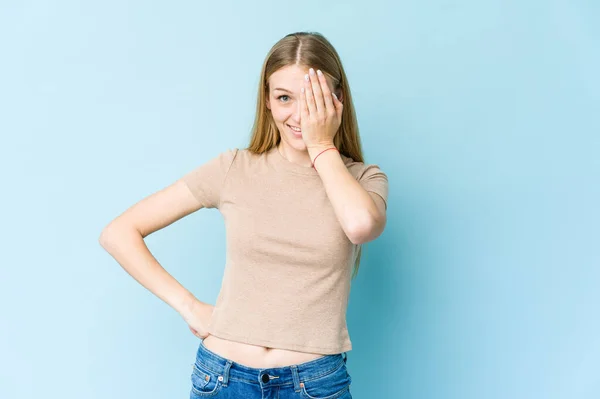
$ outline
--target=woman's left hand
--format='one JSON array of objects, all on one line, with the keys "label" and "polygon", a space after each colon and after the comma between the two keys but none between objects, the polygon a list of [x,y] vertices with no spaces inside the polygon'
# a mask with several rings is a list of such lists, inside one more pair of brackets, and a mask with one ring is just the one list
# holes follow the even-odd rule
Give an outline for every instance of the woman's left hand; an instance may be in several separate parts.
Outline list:
[{"label": "woman's left hand", "polygon": [[303,90],[301,93],[301,125],[302,137],[309,152],[315,150],[334,146],[333,141],[341,123],[343,105],[332,93],[327,83],[325,76],[319,70],[316,74],[314,69],[310,67],[310,73],[305,76]]}]

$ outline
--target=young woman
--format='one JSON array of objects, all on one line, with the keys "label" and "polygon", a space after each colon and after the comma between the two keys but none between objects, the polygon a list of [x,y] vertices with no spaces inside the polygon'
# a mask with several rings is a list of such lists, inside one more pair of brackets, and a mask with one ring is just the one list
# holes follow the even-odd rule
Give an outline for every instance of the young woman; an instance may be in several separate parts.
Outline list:
[{"label": "young woman", "polygon": [[[255,121],[248,148],[227,150],[192,170],[170,186],[140,201],[106,227],[100,242],[136,280],[178,311],[200,341],[192,371],[190,397],[255,398],[350,398],[351,378],[346,367],[347,352],[352,348],[346,324],[346,312],[352,276],[351,269],[358,270],[361,245],[378,237],[385,228],[388,190],[387,176],[375,164],[364,164],[350,89],[338,54],[326,38],[318,33],[299,32],[284,36],[269,52],[262,67]],[[144,237],[201,208],[217,208],[224,217],[227,243],[227,262],[220,292],[215,307],[199,301],[160,266],[144,244]]]}]

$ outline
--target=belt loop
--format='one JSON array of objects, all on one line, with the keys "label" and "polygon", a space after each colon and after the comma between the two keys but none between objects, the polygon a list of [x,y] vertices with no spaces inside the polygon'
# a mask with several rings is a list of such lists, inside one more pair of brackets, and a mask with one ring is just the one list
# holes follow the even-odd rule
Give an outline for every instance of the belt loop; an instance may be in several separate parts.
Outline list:
[{"label": "belt loop", "polygon": [[229,372],[232,365],[232,361],[231,360],[227,360],[223,373],[223,386],[227,386],[228,382]]},{"label": "belt loop", "polygon": [[301,391],[299,376],[298,370],[296,365],[291,365],[290,367],[292,374],[293,381],[294,391],[298,393]]},{"label": "belt loop", "polygon": [[344,352],[343,354],[343,358],[345,364],[347,361],[347,356],[348,358],[347,352]]}]

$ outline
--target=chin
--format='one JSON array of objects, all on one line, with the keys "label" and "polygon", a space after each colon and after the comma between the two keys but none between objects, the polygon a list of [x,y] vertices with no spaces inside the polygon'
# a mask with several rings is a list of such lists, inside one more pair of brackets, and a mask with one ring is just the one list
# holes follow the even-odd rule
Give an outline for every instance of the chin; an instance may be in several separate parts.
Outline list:
[{"label": "chin", "polygon": [[306,145],[303,140],[296,140],[292,145],[293,148],[299,151],[306,151],[307,149]]},{"label": "chin", "polygon": [[286,127],[285,129],[284,127],[284,133],[282,134],[281,130],[279,131],[280,135],[287,146],[299,151],[306,151],[307,149],[306,145],[303,139],[293,136]]}]

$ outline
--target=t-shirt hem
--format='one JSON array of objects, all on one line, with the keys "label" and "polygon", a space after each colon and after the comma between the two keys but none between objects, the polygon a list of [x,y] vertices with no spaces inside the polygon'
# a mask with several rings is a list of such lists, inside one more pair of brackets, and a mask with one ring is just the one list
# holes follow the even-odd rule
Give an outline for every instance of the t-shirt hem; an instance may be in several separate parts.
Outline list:
[{"label": "t-shirt hem", "polygon": [[305,352],[324,354],[336,354],[350,351],[352,348],[351,342],[335,348],[329,347],[321,347],[305,345],[301,345],[276,341],[272,341],[260,338],[241,336],[220,331],[217,331],[209,329],[209,333],[217,337],[234,341],[248,344],[266,346],[272,348],[291,350]]}]

